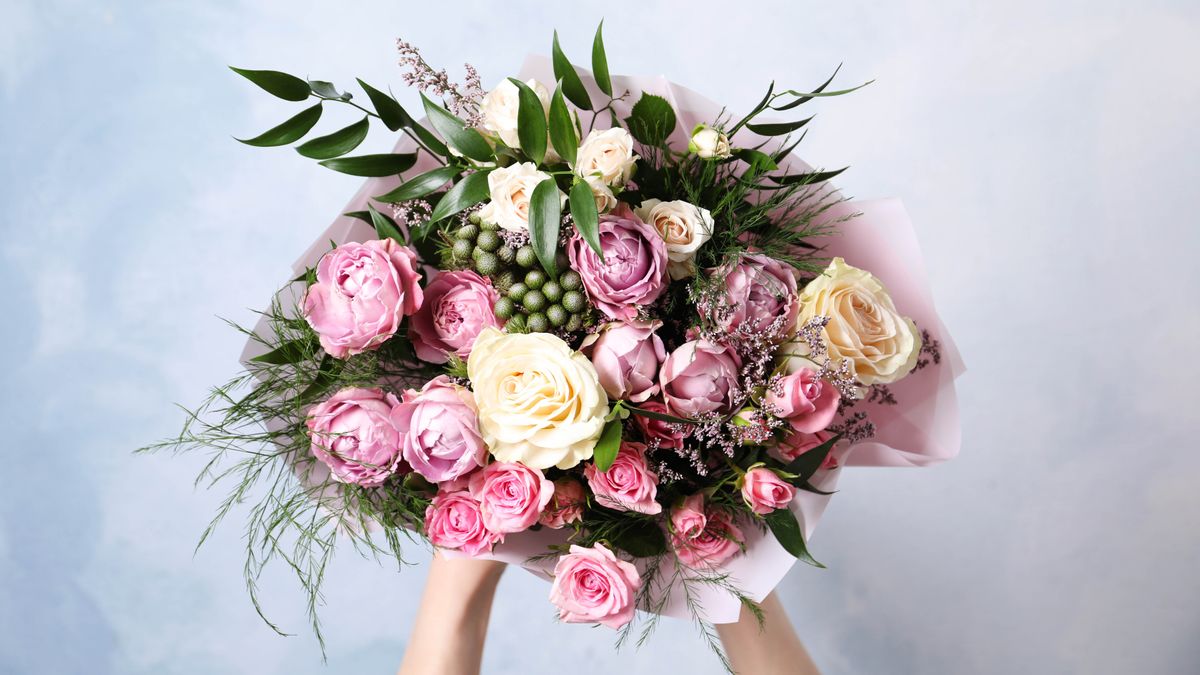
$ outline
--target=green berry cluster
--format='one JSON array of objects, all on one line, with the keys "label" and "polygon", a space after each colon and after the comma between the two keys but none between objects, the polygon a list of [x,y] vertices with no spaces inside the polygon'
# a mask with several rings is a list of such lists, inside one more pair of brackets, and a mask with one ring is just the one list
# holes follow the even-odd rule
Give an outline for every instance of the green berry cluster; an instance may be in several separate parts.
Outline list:
[{"label": "green berry cluster", "polygon": [[512,248],[505,245],[495,224],[481,222],[476,216],[472,215],[469,222],[452,231],[452,235],[448,262],[450,266],[464,268],[470,267],[482,275],[491,277],[497,275],[507,265],[511,265],[514,260],[515,253]]}]

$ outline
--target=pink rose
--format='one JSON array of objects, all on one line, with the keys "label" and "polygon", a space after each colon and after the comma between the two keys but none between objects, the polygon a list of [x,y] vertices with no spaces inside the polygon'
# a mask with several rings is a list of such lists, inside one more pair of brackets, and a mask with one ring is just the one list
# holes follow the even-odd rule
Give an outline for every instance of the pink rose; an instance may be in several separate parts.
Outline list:
[{"label": "pink rose", "polygon": [[[790,433],[777,445],[769,449],[770,453],[781,461],[790,462],[795,460],[805,453],[820,446],[829,440],[833,435],[823,431],[811,434],[799,432]],[[822,464],[821,469],[831,469],[838,467],[838,461],[832,450],[826,457]]]},{"label": "pink rose", "polygon": [[717,412],[722,414],[731,412],[735,403],[734,396],[739,385],[740,360],[735,352],[729,347],[700,339],[686,342],[668,356],[662,366],[659,377],[665,403],[671,414],[681,417]]},{"label": "pink rose", "polygon": [[585,477],[599,505],[622,511],[631,511],[647,514],[659,514],[663,508],[656,501],[658,477],[649,467],[645,456],[647,445],[635,442],[623,442],[613,463],[607,471],[602,472],[591,462],[584,469]]},{"label": "pink rose", "polygon": [[794,329],[800,309],[796,276],[791,266],[761,254],[746,254],[732,267],[720,268],[714,272],[725,275],[725,301],[730,312],[717,317],[721,326],[726,330],[733,331],[743,327],[754,332],[764,332],[777,321],[776,336],[782,336],[789,333]]},{"label": "pink rose", "polygon": [[552,529],[560,529],[571,523],[581,520],[584,506],[586,502],[586,493],[581,483],[573,478],[564,476],[554,480],[554,488],[553,497],[539,519],[541,524]]},{"label": "pink rose", "polygon": [[436,546],[448,549],[458,549],[469,555],[474,556],[482,552],[490,552],[494,544],[502,540],[502,536],[490,531],[484,524],[479,502],[473,498],[465,491],[443,492],[434,497],[425,514],[425,532],[431,543]]},{"label": "pink rose", "polygon": [[430,380],[419,392],[411,390],[405,392],[401,403],[392,410],[391,419],[399,434],[399,440],[403,458],[416,472],[431,482],[441,483],[465,474],[486,462],[487,449],[478,430],[474,399],[470,391],[451,382],[447,376],[443,375]]},{"label": "pink rose", "polygon": [[743,477],[741,490],[743,498],[756,514],[766,515],[778,509],[787,508],[795,495],[795,488],[777,475],[774,471],[760,466],[749,470]]},{"label": "pink rose", "polygon": [[661,325],[661,321],[646,323],[609,323],[599,332],[587,336],[579,349],[590,358],[597,372],[601,384],[612,400],[627,400],[639,403],[658,393],[657,375],[660,365],[665,358],[665,350],[662,340],[655,332]]},{"label": "pink rose", "polygon": [[556,565],[549,599],[560,609],[559,620],[568,623],[598,623],[617,630],[629,623],[635,615],[637,593],[641,585],[641,579],[635,566],[618,558],[602,544],[596,543],[590,549],[572,544],[568,554],[561,556]]},{"label": "pink rose", "polygon": [[[647,441],[658,439],[659,448],[679,449],[683,447],[683,440],[687,434],[686,430],[675,427],[673,423],[653,418],[643,415],[633,414],[631,418],[640,430]],[[665,414],[671,414],[664,403],[656,400],[649,400],[638,404],[639,409]]]},{"label": "pink rose", "polygon": [[447,354],[452,353],[464,359],[468,357],[478,335],[484,328],[501,326],[493,311],[499,295],[488,280],[471,270],[440,272],[425,288],[423,304],[410,321],[408,332],[418,358],[431,363],[445,363],[448,359]]},{"label": "pink rose", "polygon": [[315,284],[308,287],[301,312],[319,337],[324,351],[336,358],[343,358],[376,348],[396,332],[403,317],[415,313],[423,302],[417,269],[417,253],[388,239],[356,243],[346,243],[324,255],[318,264]]},{"label": "pink rose", "polygon": [[805,367],[783,377],[769,388],[765,398],[766,403],[772,408],[772,412],[789,423],[796,431],[812,434],[823,430],[831,424],[837,412],[840,396],[838,390],[831,384],[820,379],[816,371]]},{"label": "pink rose", "polygon": [[603,261],[579,235],[568,240],[567,249],[571,267],[580,274],[591,302],[611,319],[629,321],[636,317],[639,305],[646,305],[655,301],[666,287],[668,282],[666,245],[656,231],[624,210],[620,215],[616,213],[600,217],[598,229],[601,248],[604,252]]},{"label": "pink rose", "polygon": [[502,534],[524,531],[537,522],[541,513],[553,497],[554,484],[547,480],[541,471],[518,463],[493,462],[477,473],[472,474],[469,485],[470,495],[480,502],[485,526],[491,531]]},{"label": "pink rose", "polygon": [[358,388],[344,388],[326,400],[316,405],[309,411],[306,422],[314,455],[328,466],[334,479],[341,482],[368,487],[377,486],[398,470],[401,459],[398,434],[390,419],[391,410],[399,403],[394,395],[378,389]]},{"label": "pink rose", "polygon": [[713,567],[731,558],[740,551],[744,537],[741,531],[733,522],[732,516],[725,510],[706,505],[702,492],[685,499],[682,504],[672,510],[670,519],[672,547],[681,562],[692,567]]}]

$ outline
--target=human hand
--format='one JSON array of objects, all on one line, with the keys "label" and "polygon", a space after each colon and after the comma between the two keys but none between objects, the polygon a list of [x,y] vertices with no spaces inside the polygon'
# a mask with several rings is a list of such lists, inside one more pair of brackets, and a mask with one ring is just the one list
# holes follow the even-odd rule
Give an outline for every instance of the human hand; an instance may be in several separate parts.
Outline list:
[{"label": "human hand", "polygon": [[724,649],[734,671],[739,674],[750,675],[819,675],[819,671],[793,629],[776,594],[772,591],[760,604],[764,616],[761,628],[751,612],[743,606],[738,622],[730,624],[720,624],[716,626]]}]

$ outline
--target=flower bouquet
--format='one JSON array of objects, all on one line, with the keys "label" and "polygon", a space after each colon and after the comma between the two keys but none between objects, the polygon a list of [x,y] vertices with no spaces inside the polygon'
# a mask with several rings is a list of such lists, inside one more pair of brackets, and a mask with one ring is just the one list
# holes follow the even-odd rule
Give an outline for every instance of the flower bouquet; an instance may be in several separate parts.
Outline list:
[{"label": "flower bouquet", "polygon": [[[403,543],[416,537],[458,555],[494,557],[551,579],[549,595],[563,621],[607,625],[629,636],[641,608],[643,639],[661,615],[690,616],[713,645],[711,623],[732,621],[771,591],[796,559],[818,566],[806,542],[846,465],[925,465],[955,455],[959,441],[952,383],[962,365],[932,306],[906,217],[897,202],[850,202],[828,183],[839,171],[818,171],[791,155],[812,117],[779,122],[762,119],[854,90],[831,90],[832,77],[810,92],[769,88],[751,112],[740,117],[665,79],[610,77],[600,29],[593,42],[591,75],[571,65],[554,36],[551,59],[529,59],[522,73],[485,93],[470,65],[461,85],[427,64],[409,43],[398,43],[405,82],[419,89],[425,117],[419,121],[386,92],[359,80],[366,102],[332,84],[270,71],[233,69],[273,96],[312,105],[246,144],[277,147],[301,141],[330,108],[355,109],[362,119],[294,148],[329,169],[369,179],[344,214],[318,239],[248,336],[244,373],[191,413],[182,435],[151,448],[206,449],[214,454],[200,480],[233,484],[212,525],[249,498],[246,579],[257,608],[256,581],[270,561],[281,558],[299,576],[317,633],[320,580],[337,541],[403,562]],[[350,156],[375,124],[402,135],[393,153]]]}]

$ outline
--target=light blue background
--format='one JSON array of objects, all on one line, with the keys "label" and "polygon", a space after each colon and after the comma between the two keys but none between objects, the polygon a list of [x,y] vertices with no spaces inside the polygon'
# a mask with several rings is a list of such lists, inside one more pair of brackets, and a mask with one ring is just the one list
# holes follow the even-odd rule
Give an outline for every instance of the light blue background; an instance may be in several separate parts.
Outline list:
[{"label": "light blue background", "polygon": [[[220,496],[190,487],[202,458],[132,457],[132,448],[175,431],[182,419],[168,402],[193,403],[234,372],[241,340],[214,316],[246,322],[359,184],[285,150],[257,151],[230,140],[269,128],[296,109],[241,82],[225,65],[279,69],[347,84],[355,76],[402,91],[392,41],[402,35],[457,75],[463,60],[479,65],[487,86],[516,71],[527,51],[546,53],[555,26],[569,54],[585,62],[591,33],[602,14],[614,72],[665,75],[744,111],[770,80],[810,87],[844,59],[843,82],[878,81],[851,97],[822,102],[802,154],[818,165],[853,165],[839,184],[857,197],[902,196],[918,228],[939,306],[972,368],[960,383],[965,431],[962,457],[934,470],[851,470],[812,543],[827,572],[797,566],[780,590],[804,639],[827,673],[1183,673],[1200,671],[1200,467],[1196,411],[1200,330],[1197,217],[1200,8],[1195,2],[1112,1],[679,3],[136,2],[3,0],[0,4],[0,311],[0,445],[0,671],[7,673],[388,673],[398,665],[424,575],[421,566],[398,573],[346,553],[337,560],[328,587],[329,666],[323,667],[304,622],[299,591],[283,571],[264,590],[268,610],[299,637],[277,638],[258,620],[241,587],[241,534],[233,522],[193,558],[192,546]],[[610,631],[555,624],[543,582],[512,572],[501,584],[486,656],[485,673],[718,672],[688,624],[669,621],[647,649],[613,653]],[[391,142],[377,133],[365,148],[379,152]]]}]

